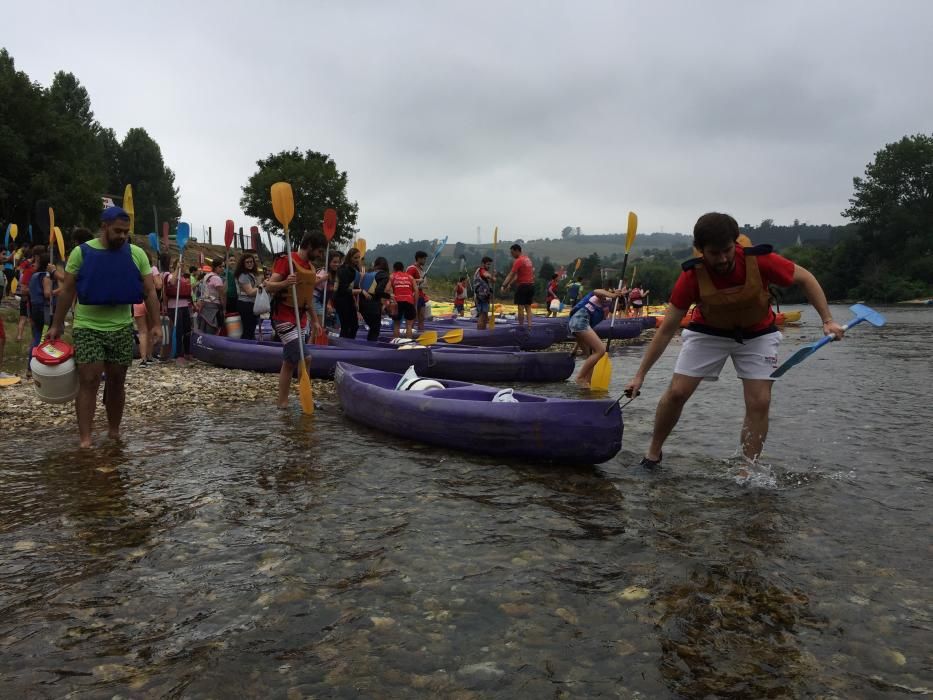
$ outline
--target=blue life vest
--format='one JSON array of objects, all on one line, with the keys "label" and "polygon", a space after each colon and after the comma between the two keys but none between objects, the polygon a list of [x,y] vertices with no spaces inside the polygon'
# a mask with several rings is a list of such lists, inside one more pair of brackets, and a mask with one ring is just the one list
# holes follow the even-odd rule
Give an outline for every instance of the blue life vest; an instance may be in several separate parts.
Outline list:
[{"label": "blue life vest", "polygon": [[371,271],[363,275],[361,285],[360,283],[360,288],[370,294],[376,293],[375,292],[376,271]]},{"label": "blue life vest", "polygon": [[82,263],[77,275],[76,286],[79,303],[83,305],[117,305],[142,303],[144,299],[141,273],[132,256],[131,243],[126,243],[116,251],[95,249],[85,243],[80,246],[82,254]]},{"label": "blue life vest", "polygon": [[40,308],[48,304],[48,300],[45,298],[43,290],[43,279],[48,276],[48,272],[36,272],[30,278],[28,287],[29,291],[30,303],[33,309]]},{"label": "blue life vest", "polygon": [[591,327],[593,327],[602,321],[605,316],[605,309],[601,300],[594,292],[585,297],[573,307],[570,313],[571,317],[579,311],[585,309],[589,314]]}]

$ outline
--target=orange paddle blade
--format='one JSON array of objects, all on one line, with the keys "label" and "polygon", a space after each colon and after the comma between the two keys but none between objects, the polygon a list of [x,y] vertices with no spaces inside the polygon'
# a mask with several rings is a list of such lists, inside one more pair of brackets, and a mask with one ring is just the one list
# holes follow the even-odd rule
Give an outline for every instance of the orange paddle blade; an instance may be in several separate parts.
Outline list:
[{"label": "orange paddle blade", "polygon": [[302,362],[300,371],[299,388],[299,397],[302,410],[304,414],[309,415],[313,414],[314,410],[314,406],[312,392],[312,387],[306,364]]},{"label": "orange paddle blade", "polygon": [[329,243],[335,234],[337,223],[337,213],[334,208],[325,209],[323,223],[323,234]]},{"label": "orange paddle blade", "polygon": [[271,192],[271,196],[274,213],[276,218],[283,227],[287,228],[294,216],[294,201],[292,188],[290,184],[286,182],[278,182],[272,185]]}]

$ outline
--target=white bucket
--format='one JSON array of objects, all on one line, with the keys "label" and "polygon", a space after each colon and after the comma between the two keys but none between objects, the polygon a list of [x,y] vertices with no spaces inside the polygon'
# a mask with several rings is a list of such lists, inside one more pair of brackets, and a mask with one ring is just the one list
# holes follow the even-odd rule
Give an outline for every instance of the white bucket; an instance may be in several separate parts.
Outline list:
[{"label": "white bucket", "polygon": [[53,343],[44,343],[37,348],[30,362],[30,367],[33,377],[34,385],[38,398],[44,402],[57,404],[66,403],[74,400],[78,392],[78,376],[77,367],[73,358],[71,347],[57,341]]},{"label": "white bucket", "polygon": [[242,322],[240,314],[236,313],[237,314],[229,314],[225,316],[226,337],[237,339],[242,338],[242,330],[243,332]]}]

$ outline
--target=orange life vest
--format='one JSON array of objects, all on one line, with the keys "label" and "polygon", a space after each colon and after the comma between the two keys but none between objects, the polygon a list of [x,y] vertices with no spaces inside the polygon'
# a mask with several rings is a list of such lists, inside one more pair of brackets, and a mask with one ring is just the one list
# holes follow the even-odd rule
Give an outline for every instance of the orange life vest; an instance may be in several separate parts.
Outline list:
[{"label": "orange life vest", "polygon": [[[315,287],[318,282],[314,266],[308,261],[309,268],[304,267],[297,261],[301,260],[297,253],[293,253],[294,271],[297,281],[295,287],[299,309],[305,309],[310,308],[313,300]],[[293,298],[291,289],[287,288],[280,291],[280,302],[289,307],[293,307]]]}]

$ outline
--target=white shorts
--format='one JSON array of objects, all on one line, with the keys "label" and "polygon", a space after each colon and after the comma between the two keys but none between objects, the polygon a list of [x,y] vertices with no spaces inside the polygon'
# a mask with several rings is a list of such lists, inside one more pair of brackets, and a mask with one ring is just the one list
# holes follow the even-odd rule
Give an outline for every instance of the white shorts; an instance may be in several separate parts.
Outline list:
[{"label": "white shorts", "polygon": [[782,334],[777,331],[746,340],[740,344],[733,339],[687,330],[682,332],[682,347],[674,368],[674,373],[713,381],[717,380],[727,358],[731,357],[737,376],[741,379],[770,379],[770,375],[777,366],[777,353]]}]

